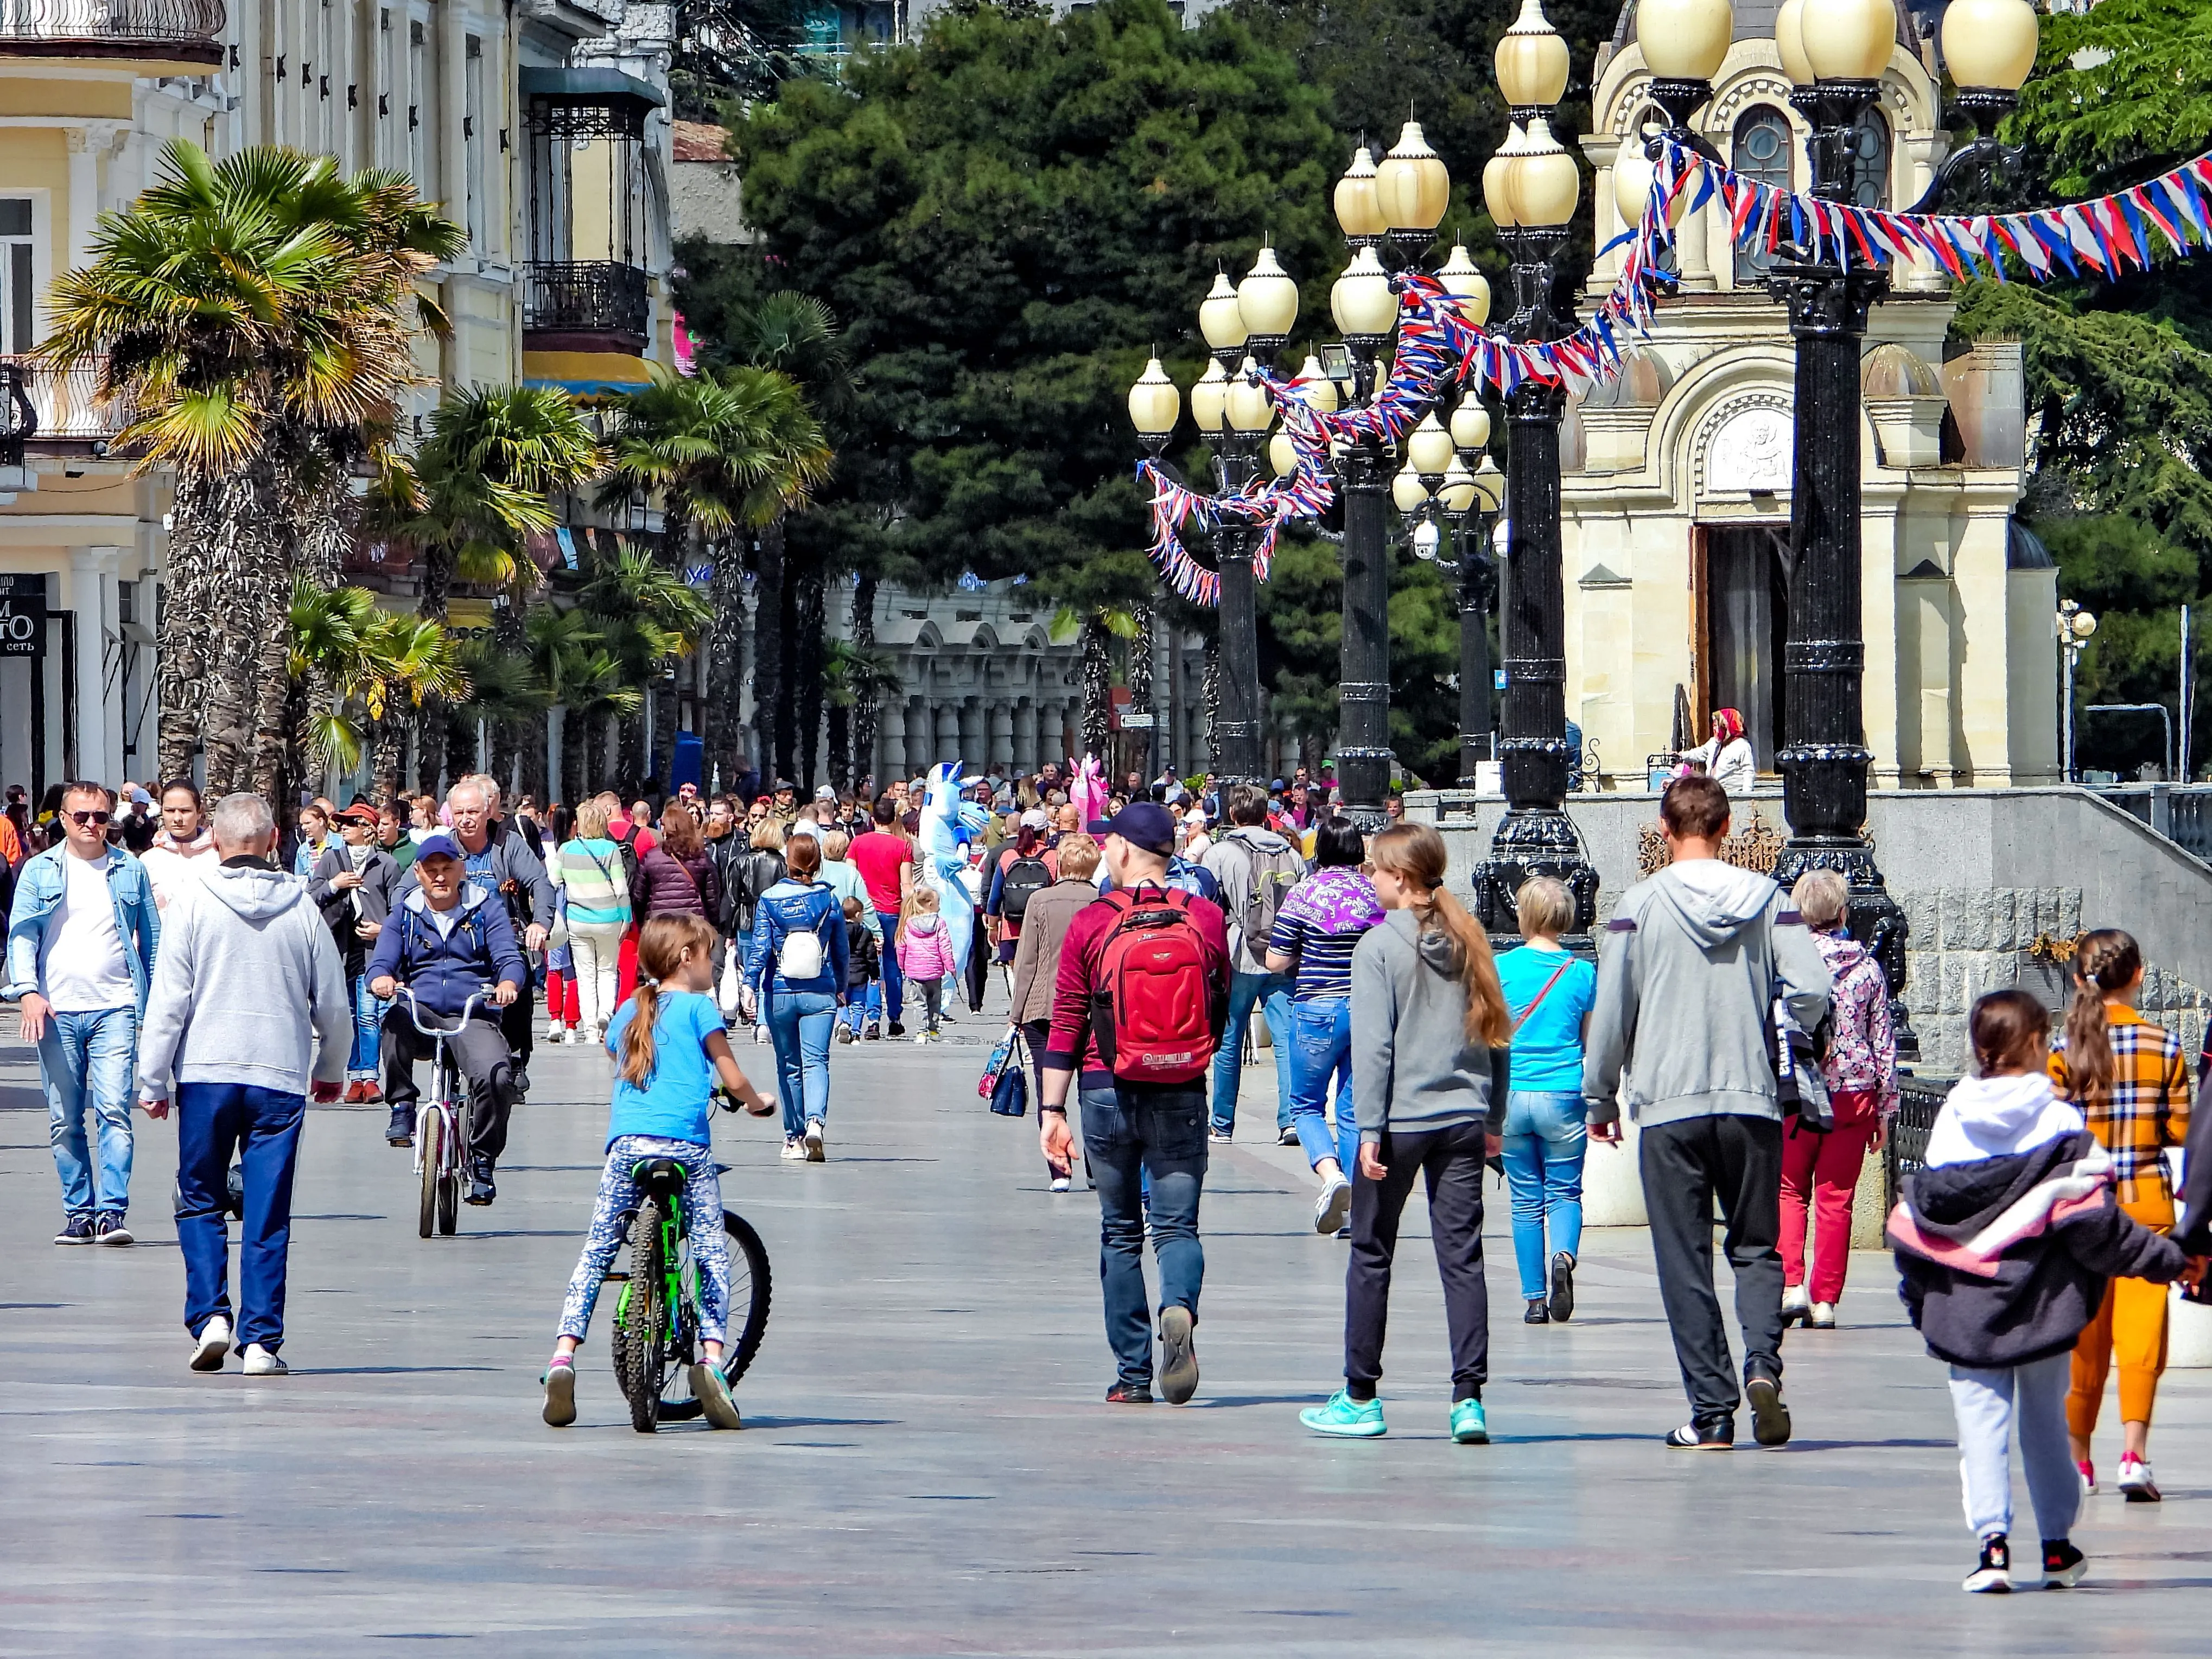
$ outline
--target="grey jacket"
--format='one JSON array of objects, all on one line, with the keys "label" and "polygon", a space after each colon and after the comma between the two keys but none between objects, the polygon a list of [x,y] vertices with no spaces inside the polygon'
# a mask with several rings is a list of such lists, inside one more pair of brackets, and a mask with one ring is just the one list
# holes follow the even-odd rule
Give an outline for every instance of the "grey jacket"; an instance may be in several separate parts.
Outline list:
[{"label": "grey jacket", "polygon": [[1361,1142],[1379,1145],[1386,1131],[1426,1132],[1481,1120],[1492,1132],[1503,1131],[1510,1079],[1510,1051],[1469,1041],[1466,1033],[1467,994],[1460,980],[1458,951],[1448,934],[1422,932],[1413,911],[1395,909],[1361,938],[1352,959],[1351,1052],[1355,1113]]},{"label": "grey jacket", "polygon": [[1741,1115],[1780,1119],[1771,1012],[1778,996],[1798,1026],[1810,1032],[1827,1013],[1832,984],[1813,935],[1780,889],[1767,878],[1710,859],[1670,866],[1625,892],[1602,939],[1583,1086],[1591,1124],[1615,1122],[1625,1069],[1631,1117],[1645,1127],[1702,1116]]},{"label": "grey jacket", "polygon": [[[289,1094],[305,1094],[311,1079],[336,1084],[344,1079],[353,1032],[353,1013],[335,941],[302,881],[257,862],[231,862],[210,872],[204,883],[179,890],[167,913],[142,1035],[139,1062],[142,1094],[149,1098],[170,1098],[176,1083],[243,1083]],[[311,1034],[320,1048],[311,1058]]]},{"label": "grey jacket", "polygon": [[1237,826],[1225,832],[1201,857],[1201,865],[1214,875],[1221,888],[1219,902],[1228,923],[1231,941],[1232,972],[1248,975],[1266,975],[1265,954],[1267,941],[1261,939],[1255,952],[1239,922],[1250,899],[1255,852],[1270,854],[1294,851],[1288,839],[1263,827]]}]

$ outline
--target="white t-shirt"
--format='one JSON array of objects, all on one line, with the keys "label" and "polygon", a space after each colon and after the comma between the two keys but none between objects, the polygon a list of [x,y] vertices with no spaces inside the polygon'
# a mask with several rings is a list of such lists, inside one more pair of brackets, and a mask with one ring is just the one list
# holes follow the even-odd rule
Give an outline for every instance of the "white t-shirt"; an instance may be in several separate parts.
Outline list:
[{"label": "white t-shirt", "polygon": [[42,993],[57,1012],[93,1012],[136,1006],[136,993],[116,924],[107,872],[114,854],[104,852],[98,860],[87,860],[65,849],[60,860],[64,874],[64,890],[60,902],[48,918],[40,952],[40,973]]},{"label": "white t-shirt", "polygon": [[155,894],[157,908],[165,910],[184,888],[204,884],[209,872],[220,866],[220,858],[211,848],[188,857],[158,843],[140,857]]}]

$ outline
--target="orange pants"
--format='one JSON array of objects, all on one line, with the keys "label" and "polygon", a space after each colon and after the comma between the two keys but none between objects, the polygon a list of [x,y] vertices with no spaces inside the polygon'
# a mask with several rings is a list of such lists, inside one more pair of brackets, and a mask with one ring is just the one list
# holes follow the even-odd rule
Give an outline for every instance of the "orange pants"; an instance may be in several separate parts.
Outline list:
[{"label": "orange pants", "polygon": [[[2167,1361],[2168,1286],[2141,1279],[2119,1278],[2111,1281],[2097,1315],[2082,1332],[2073,1352],[2067,1410],[2070,1433],[2085,1441],[2090,1438],[2098,1419],[2108,1374],[2117,1360],[2121,1421],[2148,1423],[2152,1419],[2158,1382]],[[2161,1233],[2170,1232],[2173,1219],[2171,1200],[2155,1197],[2122,1205],[2132,1218]]]}]

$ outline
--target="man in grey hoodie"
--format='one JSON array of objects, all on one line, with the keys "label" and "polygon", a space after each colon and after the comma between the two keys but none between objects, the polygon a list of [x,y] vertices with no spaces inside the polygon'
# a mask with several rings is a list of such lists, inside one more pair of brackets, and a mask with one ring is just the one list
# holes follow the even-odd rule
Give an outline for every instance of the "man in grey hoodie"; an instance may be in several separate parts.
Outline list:
[{"label": "man in grey hoodie", "polygon": [[1232,1137],[1242,1070],[1244,1035],[1256,1006],[1265,1021],[1275,1061],[1278,1085],[1277,1135],[1285,1144],[1296,1144],[1296,1133],[1291,1128],[1291,1099],[1290,1014],[1293,976],[1269,972],[1266,967],[1267,942],[1283,898],[1305,872],[1304,860],[1286,837],[1266,828],[1267,795],[1257,785],[1239,784],[1229,792],[1229,830],[1206,851],[1200,861],[1219,883],[1221,908],[1229,924],[1232,971],[1227,1026],[1213,1060],[1210,1139],[1225,1143]]},{"label": "man in grey hoodie", "polygon": [[[1773,1052],[1773,1006],[1778,997],[1802,1029],[1812,1031],[1828,1012],[1832,982],[1810,930],[1772,880],[1718,861],[1729,826],[1729,799],[1715,779],[1700,774],[1675,780],[1663,795],[1660,815],[1672,862],[1624,894],[1602,939],[1583,1086],[1593,1139],[1616,1142],[1624,1074],[1630,1112],[1639,1127],[1639,1166],[1661,1289],[1693,1418],[1666,1441],[1677,1449],[1723,1449],[1733,1443],[1735,1410],[1747,1395],[1759,1444],[1785,1443],[1790,1423],[1780,1395],[1783,1269],[1778,1250],[1782,1124]],[[1745,1352],[1743,1393],[1739,1394],[1713,1280],[1711,1229],[1716,1200],[1723,1217]]]},{"label": "man in grey hoodie", "polygon": [[234,1147],[241,1149],[245,1205],[240,1238],[239,1340],[247,1375],[280,1375],[291,1190],[307,1092],[321,1103],[337,1100],[349,1058],[353,1019],[337,948],[305,884],[270,862],[277,833],[269,807],[255,795],[233,794],[218,804],[212,820],[218,867],[172,898],[150,989],[140,1061],[141,1094],[149,1117],[166,1117],[173,1097],[178,1109],[179,1209],[176,1223],[186,1273],[185,1324],[192,1337],[191,1370],[220,1370],[234,1335],[225,1218],[228,1176]]}]

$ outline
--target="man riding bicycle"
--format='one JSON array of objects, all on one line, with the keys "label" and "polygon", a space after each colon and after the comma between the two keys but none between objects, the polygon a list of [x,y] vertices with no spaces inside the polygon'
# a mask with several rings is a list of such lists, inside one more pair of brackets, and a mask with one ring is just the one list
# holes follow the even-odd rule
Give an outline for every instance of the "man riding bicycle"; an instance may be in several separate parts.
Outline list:
[{"label": "man riding bicycle", "polygon": [[495,1160],[505,1146],[510,1113],[518,1098],[510,1051],[500,1024],[500,1011],[514,1004],[528,972],[500,894],[467,878],[460,846],[442,832],[422,842],[413,868],[418,885],[405,895],[383,927],[366,968],[372,995],[391,1000],[405,987],[413,998],[395,1000],[386,1016],[381,1037],[385,1092],[392,1109],[386,1138],[395,1147],[412,1146],[419,1092],[413,1077],[414,1061],[432,1051],[433,1042],[416,1028],[417,1012],[427,1024],[457,1023],[471,994],[480,1001],[447,1043],[471,1088],[471,1205],[492,1204]]}]

